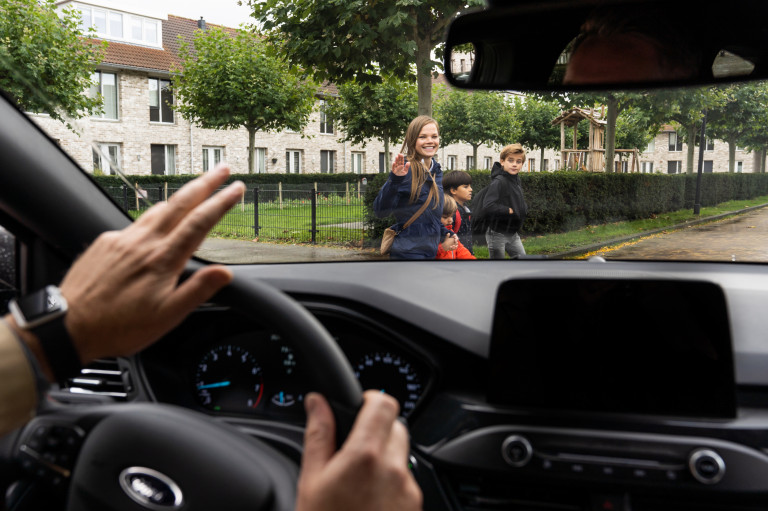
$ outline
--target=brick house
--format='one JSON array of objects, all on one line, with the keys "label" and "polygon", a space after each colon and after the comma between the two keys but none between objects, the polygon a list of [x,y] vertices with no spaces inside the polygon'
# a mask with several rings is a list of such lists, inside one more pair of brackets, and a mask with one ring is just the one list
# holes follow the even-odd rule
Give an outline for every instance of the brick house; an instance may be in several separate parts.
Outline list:
[{"label": "brick house", "polygon": [[[204,21],[163,14],[130,12],[129,7],[112,8],[117,2],[64,0],[57,3],[59,9],[73,6],[81,11],[84,26],[95,26],[98,37],[110,42],[105,55],[92,78],[97,84],[90,93],[100,92],[104,98],[104,113],[76,121],[84,136],[79,137],[62,124],[44,115],[34,115],[35,120],[71,154],[83,168],[111,173],[108,162],[89,142],[93,141],[129,174],[199,174],[223,160],[229,163],[234,173],[247,173],[248,138],[246,129],[228,130],[201,129],[191,124],[166,105],[174,101],[170,87],[170,67],[178,62],[178,35],[190,42],[195,31],[209,27]],[[351,172],[365,174],[384,172],[383,142],[372,139],[365,147],[339,142],[339,132],[322,111],[323,100],[338,93],[334,85],[326,84],[317,91],[317,108],[303,134],[290,132],[272,133],[258,132],[256,143],[256,173],[278,173]],[[476,167],[471,160],[472,148],[465,144],[453,144],[441,149],[439,155],[444,168],[464,169]],[[479,167],[490,167],[498,157],[498,148],[481,147],[478,153]],[[400,142],[394,142],[391,151],[398,151]]]}]

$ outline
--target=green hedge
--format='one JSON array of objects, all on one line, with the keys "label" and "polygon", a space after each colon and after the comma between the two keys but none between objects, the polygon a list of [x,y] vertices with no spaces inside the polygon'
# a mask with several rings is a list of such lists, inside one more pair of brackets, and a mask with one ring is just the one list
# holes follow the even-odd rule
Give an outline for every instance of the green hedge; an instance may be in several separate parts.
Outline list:
[{"label": "green hedge", "polygon": [[[524,234],[538,234],[568,231],[591,225],[650,217],[665,212],[693,208],[697,175],[633,174],[612,174],[577,172],[555,172],[551,173],[522,173],[521,180],[526,200],[529,207],[528,217],[523,227]],[[702,175],[701,206],[711,206],[731,200],[747,199],[768,194],[768,174],[738,174],[715,173]],[[365,195],[366,221],[369,232],[368,238],[374,246],[380,238],[384,229],[393,223],[392,219],[376,219],[372,211],[373,201],[389,175],[381,174],[370,180]],[[474,192],[478,191],[490,182],[490,172],[486,170],[468,171],[472,177]]]}]

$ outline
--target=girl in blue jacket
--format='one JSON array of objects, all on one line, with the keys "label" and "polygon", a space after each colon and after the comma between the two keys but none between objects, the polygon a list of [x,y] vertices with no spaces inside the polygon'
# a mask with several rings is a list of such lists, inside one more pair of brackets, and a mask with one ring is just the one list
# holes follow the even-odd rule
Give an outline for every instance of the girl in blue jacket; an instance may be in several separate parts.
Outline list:
[{"label": "girl in blue jacket", "polygon": [[[393,215],[397,222],[392,228],[400,233],[395,237],[390,254],[390,259],[435,259],[438,246],[446,237],[451,237],[451,233],[441,224],[441,217],[443,208],[442,177],[441,167],[434,158],[439,146],[439,130],[437,122],[429,116],[419,116],[411,122],[406,133],[403,148],[394,160],[389,178],[380,191],[374,202],[374,212],[379,219]],[[427,200],[432,189],[432,199],[426,209],[407,229],[403,230],[403,226]]]}]

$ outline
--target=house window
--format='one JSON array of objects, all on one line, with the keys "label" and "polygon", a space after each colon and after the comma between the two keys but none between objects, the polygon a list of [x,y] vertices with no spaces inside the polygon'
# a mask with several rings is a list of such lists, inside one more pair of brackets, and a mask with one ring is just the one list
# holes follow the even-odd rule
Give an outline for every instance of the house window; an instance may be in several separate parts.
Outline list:
[{"label": "house window", "polygon": [[153,175],[176,175],[176,147],[172,145],[167,145],[151,144],[151,170]]},{"label": "house window", "polygon": [[202,150],[203,172],[207,172],[215,167],[222,159],[223,151],[224,147],[203,147]]},{"label": "house window", "polygon": [[703,163],[703,173],[712,173],[713,171],[713,160],[704,160]]},{"label": "house window", "polygon": [[172,83],[168,80],[149,78],[149,104],[150,122],[174,123],[174,116],[172,107],[173,103],[173,95],[170,87]]},{"label": "house window", "polygon": [[681,166],[682,162],[680,161],[668,161],[668,166],[667,173],[670,174],[677,174],[681,172]]},{"label": "house window", "polygon": [[96,97],[100,94],[102,98],[102,112],[93,114],[93,118],[110,119],[118,119],[118,104],[117,75],[113,73],[109,73],[97,71],[91,74],[92,84],[89,91],[89,97]]},{"label": "house window", "polygon": [[295,150],[286,151],[286,173],[300,173],[301,169],[301,151]]},{"label": "house window", "polygon": [[675,151],[675,152],[683,150],[683,144],[681,138],[678,133],[674,132],[669,132],[669,151]]},{"label": "house window", "polygon": [[529,171],[536,171],[536,159],[532,158],[531,157],[528,161],[529,167]]},{"label": "house window", "polygon": [[653,162],[641,162],[641,172],[644,173],[653,173]]},{"label": "house window", "polygon": [[655,139],[652,139],[649,143],[644,152],[648,153],[656,151],[655,150]]},{"label": "house window", "polygon": [[466,159],[466,169],[469,170],[474,168],[474,157],[472,156],[467,156]]},{"label": "house window", "polygon": [[705,149],[707,151],[713,151],[714,149],[714,140],[712,139],[708,139],[708,138],[704,140],[706,140],[706,144]]},{"label": "house window", "polygon": [[81,16],[80,23],[80,27],[84,32],[91,28],[93,28],[98,36],[110,38],[123,39],[123,18],[122,14],[101,9],[84,6],[78,6]]},{"label": "house window", "polygon": [[743,163],[742,161],[738,161],[736,162],[735,171],[737,173],[742,173],[743,171]]},{"label": "house window", "polygon": [[359,174],[363,173],[364,153],[360,152],[353,152],[351,155],[351,171],[354,173]]},{"label": "house window", "polygon": [[130,22],[130,38],[135,41],[151,45],[158,45],[159,37],[159,29],[157,21],[132,16]]},{"label": "house window", "polygon": [[320,150],[320,169],[321,173],[333,173],[335,168],[335,151],[325,150]]},{"label": "house window", "polygon": [[492,166],[492,158],[490,157],[485,157],[484,160],[484,169],[486,169],[490,170]]},{"label": "house window", "polygon": [[388,170],[385,167],[385,153],[383,152],[379,152],[379,173],[384,173]]},{"label": "house window", "polygon": [[541,171],[544,172],[548,171],[549,165],[549,161],[548,159],[544,159],[542,162],[542,164]]},{"label": "house window", "polygon": [[94,173],[100,172],[106,175],[110,175],[114,174],[116,169],[120,167],[120,146],[117,144],[113,144],[103,143],[92,149],[93,157],[93,169]]},{"label": "house window", "polygon": [[326,112],[326,108],[327,104],[324,100],[320,100],[320,133],[325,134],[334,134],[334,129],[332,121],[328,116]]},{"label": "house window", "polygon": [[554,161],[555,163],[554,170],[559,170],[560,166],[560,159],[555,159]]},{"label": "house window", "polygon": [[627,173],[628,171],[628,162],[625,160],[622,160],[615,162],[615,172],[620,173]]},{"label": "house window", "polygon": [[449,155],[447,158],[447,170],[456,170],[456,166],[457,158],[455,155]]},{"label": "house window", "polygon": [[255,148],[255,153],[254,172],[259,173],[266,173],[266,148]]}]

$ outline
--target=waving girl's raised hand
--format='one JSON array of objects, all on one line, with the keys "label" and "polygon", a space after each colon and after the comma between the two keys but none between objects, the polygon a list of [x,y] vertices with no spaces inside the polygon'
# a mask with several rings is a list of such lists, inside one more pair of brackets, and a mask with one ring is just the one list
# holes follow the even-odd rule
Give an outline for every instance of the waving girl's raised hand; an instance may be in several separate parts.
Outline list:
[{"label": "waving girl's raised hand", "polygon": [[392,172],[397,176],[405,176],[409,172],[410,166],[410,162],[405,162],[405,158],[403,154],[398,154],[395,159],[392,165]]}]

